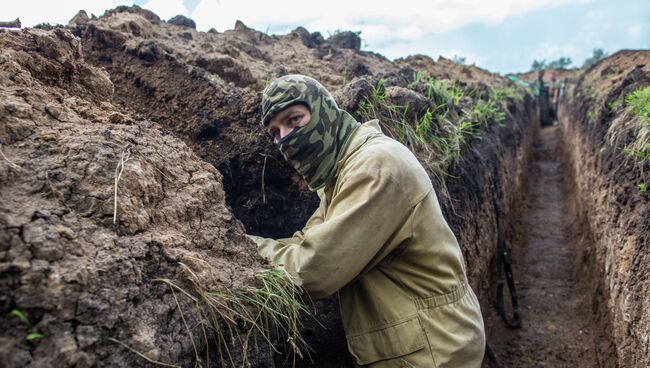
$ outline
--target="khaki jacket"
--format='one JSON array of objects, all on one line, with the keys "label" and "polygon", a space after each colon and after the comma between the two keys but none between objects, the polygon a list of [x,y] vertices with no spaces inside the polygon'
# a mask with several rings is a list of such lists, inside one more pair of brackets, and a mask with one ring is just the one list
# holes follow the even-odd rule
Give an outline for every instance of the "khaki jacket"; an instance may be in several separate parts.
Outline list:
[{"label": "khaki jacket", "polygon": [[276,264],[281,264],[302,283],[302,287],[314,298],[324,298],[338,291],[343,324],[348,342],[348,347],[357,365],[366,367],[480,367],[485,347],[484,327],[477,298],[467,283],[463,257],[455,237],[444,219],[428,175],[415,157],[406,147],[383,134],[376,120],[364,124],[354,133],[339,163],[336,179],[317,192],[322,202],[302,231],[298,231],[290,238],[277,240],[255,237],[260,253]]}]

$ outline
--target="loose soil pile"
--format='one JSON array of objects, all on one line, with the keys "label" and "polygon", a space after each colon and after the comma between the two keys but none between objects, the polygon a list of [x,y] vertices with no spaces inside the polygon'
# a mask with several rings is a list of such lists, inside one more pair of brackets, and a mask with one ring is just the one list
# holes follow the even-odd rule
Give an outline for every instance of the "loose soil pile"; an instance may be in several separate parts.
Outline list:
[{"label": "loose soil pile", "polygon": [[[1,32],[0,106],[0,138],[4,160],[0,160],[0,290],[0,321],[4,327],[0,343],[0,359],[4,366],[138,366],[144,361],[108,339],[122,340],[152,359],[189,366],[194,359],[193,348],[170,289],[160,278],[183,279],[178,262],[185,263],[197,272],[207,288],[235,288],[251,283],[254,273],[262,264],[252,244],[243,235],[245,229],[226,206],[221,174],[211,165],[199,159],[185,143],[164,131],[155,123],[132,116],[111,104],[114,89],[108,74],[84,61],[80,40],[64,29],[49,31],[32,29],[19,32]],[[118,186],[117,220],[114,224],[114,193]],[[122,159],[124,170],[118,184],[116,167]],[[38,332],[42,338],[29,341],[25,338],[32,332]],[[24,315],[23,321],[9,313],[13,310]]]}]

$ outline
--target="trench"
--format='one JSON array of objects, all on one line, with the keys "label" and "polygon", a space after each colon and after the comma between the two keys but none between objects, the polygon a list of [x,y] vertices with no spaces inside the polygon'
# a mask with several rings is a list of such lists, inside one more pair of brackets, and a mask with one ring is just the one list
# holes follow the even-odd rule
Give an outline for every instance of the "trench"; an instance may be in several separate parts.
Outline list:
[{"label": "trench", "polygon": [[[516,223],[508,224],[513,233],[515,275],[518,282],[524,327],[520,330],[510,331],[496,318],[486,282],[494,274],[494,266],[486,270],[482,263],[490,263],[493,243],[484,232],[496,232],[492,225],[491,192],[485,190],[491,176],[505,177],[516,172],[509,163],[502,162],[517,156],[502,156],[501,144],[513,149],[525,139],[524,129],[534,130],[533,124],[513,120],[510,127],[498,134],[491,132],[467,154],[466,161],[449,178],[451,199],[462,216],[454,214],[449,203],[441,203],[446,218],[459,240],[474,274],[469,275],[480,298],[490,341],[504,367],[568,366],[595,367],[594,322],[590,307],[592,284],[581,272],[589,268],[580,250],[589,235],[576,213],[574,193],[562,148],[562,138],[556,126],[537,131],[525,190],[527,209],[510,211],[524,215]],[[157,60],[155,69],[147,62],[102,44],[94,51],[92,37],[85,46],[89,60],[108,69],[116,88],[115,103],[155,121],[184,140],[197,155],[217,168],[222,174],[227,204],[249,233],[276,238],[289,236],[302,227],[319,203],[316,195],[308,192],[295,173],[256,127],[259,101],[237,89],[225,92],[193,76],[188,79],[185,69],[167,60]],[[337,296],[313,303],[318,322],[305,316],[302,320],[302,334],[313,351],[296,362],[296,367],[353,367],[341,324]],[[284,366],[290,353],[279,343],[280,354],[274,356],[276,366]],[[516,208],[520,193],[505,193]],[[227,99],[230,103],[217,105],[219,98]],[[528,99],[522,109],[527,111],[531,109]],[[468,220],[485,214],[480,221]],[[514,119],[527,119],[522,113]]]},{"label": "trench", "polygon": [[[521,311],[522,325],[521,329],[510,329],[497,317],[488,319],[489,341],[501,367],[598,367],[597,344],[600,336],[595,307],[598,303],[593,294],[595,280],[589,271],[592,263],[585,251],[591,241],[588,228],[577,210],[577,197],[573,176],[564,151],[562,133],[558,126],[540,128],[535,135],[521,215],[516,224],[518,236],[512,243],[513,271]],[[491,317],[495,316],[495,311],[489,311]],[[510,297],[506,291],[506,301]]]}]

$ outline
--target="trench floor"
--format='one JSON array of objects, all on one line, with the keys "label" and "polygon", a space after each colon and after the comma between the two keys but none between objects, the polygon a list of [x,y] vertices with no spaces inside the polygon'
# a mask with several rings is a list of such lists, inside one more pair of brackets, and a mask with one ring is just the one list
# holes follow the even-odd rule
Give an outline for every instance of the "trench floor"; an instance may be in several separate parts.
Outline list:
[{"label": "trench floor", "polygon": [[[529,168],[526,206],[518,224],[522,230],[520,240],[513,244],[513,268],[522,316],[522,329],[509,330],[501,320],[493,321],[492,332],[489,337],[500,367],[597,367],[596,352],[594,336],[598,336],[591,304],[590,282],[584,268],[582,257],[585,242],[584,229],[577,217],[575,207],[576,200],[568,165],[563,161],[561,132],[557,126],[542,128],[536,135],[533,150],[533,159]],[[506,303],[510,303],[506,289]]]}]

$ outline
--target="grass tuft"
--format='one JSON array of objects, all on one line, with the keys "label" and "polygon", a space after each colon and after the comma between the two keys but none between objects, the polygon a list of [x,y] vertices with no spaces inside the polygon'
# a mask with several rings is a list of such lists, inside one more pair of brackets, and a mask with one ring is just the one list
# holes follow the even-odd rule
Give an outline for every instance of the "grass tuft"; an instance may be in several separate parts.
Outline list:
[{"label": "grass tuft", "polygon": [[459,81],[437,80],[426,76],[421,72],[415,72],[408,87],[413,90],[424,95],[429,102],[429,108],[422,113],[409,115],[406,107],[393,105],[388,100],[384,88],[384,79],[379,80],[371,96],[361,101],[355,114],[359,121],[378,119],[387,135],[399,140],[412,150],[418,152],[421,162],[439,182],[442,196],[449,197],[445,181],[449,165],[462,159],[463,149],[474,139],[480,139],[480,130],[494,123],[504,125],[508,101],[523,101],[525,91],[512,87],[503,88],[482,96],[475,90],[466,88]]},{"label": "grass tuft", "polygon": [[[188,266],[182,263],[180,265],[187,273],[191,288],[187,289],[171,279],[159,279],[190,299],[196,307],[196,314],[199,320],[200,330],[207,349],[210,332],[216,344],[220,366],[248,366],[248,351],[252,342],[257,349],[259,340],[266,342],[272,351],[279,352],[272,344],[274,333],[284,336],[291,351],[292,366],[295,366],[296,358],[308,356],[310,349],[300,332],[301,326],[300,315],[316,318],[301,297],[302,291],[287,272],[281,267],[259,270],[255,276],[259,285],[233,289],[215,290],[207,290],[201,283],[196,273]],[[174,297],[187,330],[191,334],[185,315],[174,292]],[[236,357],[231,350],[235,347],[241,350],[241,361],[236,361]],[[197,361],[199,360],[198,351],[194,346]],[[242,336],[238,331],[244,331]],[[193,346],[195,340],[191,337]],[[208,355],[205,362],[209,361]]]},{"label": "grass tuft", "polygon": [[625,96],[625,107],[622,113],[617,116],[609,127],[607,134],[610,144],[619,148],[624,155],[633,160],[643,174],[645,168],[650,162],[650,87],[644,87],[636,90],[630,93]]}]

